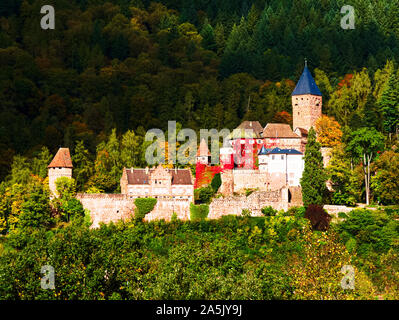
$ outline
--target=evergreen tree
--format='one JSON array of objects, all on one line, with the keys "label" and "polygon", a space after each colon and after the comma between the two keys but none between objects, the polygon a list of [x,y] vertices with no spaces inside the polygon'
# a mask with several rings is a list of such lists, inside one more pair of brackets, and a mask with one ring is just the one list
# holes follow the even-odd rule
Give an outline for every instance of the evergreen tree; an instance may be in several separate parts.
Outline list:
[{"label": "evergreen tree", "polygon": [[90,153],[88,151],[85,147],[83,141],[79,141],[76,145],[72,158],[74,167],[73,171],[73,175],[75,179],[78,191],[83,191],[83,188],[93,173],[93,162],[91,159]]},{"label": "evergreen tree", "polygon": [[394,133],[396,130],[396,128],[399,124],[399,82],[397,77],[395,73],[392,73],[386,86],[381,97],[379,104],[380,110],[383,116],[383,127],[384,131],[390,134]]},{"label": "evergreen tree", "polygon": [[203,26],[201,31],[200,34],[202,37],[202,46],[206,49],[210,50],[214,50],[217,48],[215,40],[215,35],[213,27],[206,21]]},{"label": "evergreen tree", "polygon": [[302,178],[301,179],[302,192],[303,202],[306,207],[310,204],[314,204],[323,205],[323,199],[327,192],[326,182],[327,176],[323,164],[323,158],[320,150],[321,146],[316,140],[316,132],[312,127],[309,132],[308,139],[305,152],[305,166]]}]

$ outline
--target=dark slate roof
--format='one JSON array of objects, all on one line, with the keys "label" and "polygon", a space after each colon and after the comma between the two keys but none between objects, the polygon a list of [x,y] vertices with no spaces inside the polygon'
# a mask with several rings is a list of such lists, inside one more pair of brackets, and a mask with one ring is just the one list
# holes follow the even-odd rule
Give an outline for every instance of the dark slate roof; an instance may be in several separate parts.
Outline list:
[{"label": "dark slate roof", "polygon": [[274,148],[274,149],[268,152],[268,154],[279,154],[296,155],[302,155],[302,153],[297,150],[293,149],[286,149]]},{"label": "dark slate roof", "polygon": [[322,96],[322,95],[311,74],[306,65],[304,69],[304,70],[297,84],[297,85],[292,94],[292,96],[310,94],[318,96]]},{"label": "dark slate roof", "polygon": [[[145,169],[126,169],[127,177],[129,185],[136,185],[149,184],[150,173],[154,173],[155,169],[149,169],[149,173],[147,174]],[[170,173],[172,177],[172,185],[192,185],[190,169],[165,169]]]},{"label": "dark slate roof", "polygon": [[266,149],[264,145],[263,145],[261,149],[258,154],[259,155],[267,155],[268,153],[268,149]]},{"label": "dark slate roof", "polygon": [[51,162],[48,166],[48,168],[54,168],[58,167],[67,168],[73,168],[73,166],[70,154],[69,148],[60,148],[55,156]]}]

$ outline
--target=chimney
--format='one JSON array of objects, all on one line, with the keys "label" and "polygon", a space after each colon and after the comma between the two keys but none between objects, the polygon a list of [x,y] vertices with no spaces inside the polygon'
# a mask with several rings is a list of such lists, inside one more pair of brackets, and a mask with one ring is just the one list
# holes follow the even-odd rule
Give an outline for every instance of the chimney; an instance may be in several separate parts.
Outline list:
[{"label": "chimney", "polygon": [[149,168],[147,166],[145,169],[145,172],[148,176],[149,170]]}]

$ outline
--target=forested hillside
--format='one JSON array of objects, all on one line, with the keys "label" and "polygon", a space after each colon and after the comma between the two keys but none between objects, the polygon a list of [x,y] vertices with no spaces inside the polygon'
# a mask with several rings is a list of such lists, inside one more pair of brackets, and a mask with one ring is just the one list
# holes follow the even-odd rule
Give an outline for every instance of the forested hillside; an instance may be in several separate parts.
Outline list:
[{"label": "forested hillside", "polygon": [[169,120],[177,120],[183,127],[200,128],[234,128],[244,119],[259,120],[263,125],[273,120],[281,121],[281,111],[291,112],[290,95],[301,72],[306,57],[324,97],[323,112],[336,118],[341,125],[353,130],[366,124],[386,134],[394,132],[396,113],[380,103],[388,82],[393,103],[397,103],[398,81],[396,61],[399,54],[399,0],[382,1],[360,0],[350,1],[356,11],[356,30],[343,30],[340,26],[340,9],[344,1],[289,0],[159,1],[123,0],[115,1],[91,0],[53,0],[56,17],[56,30],[41,30],[40,25],[40,8],[48,2],[39,0],[2,0],[0,6],[0,180],[4,179],[10,171],[12,160],[15,155],[36,156],[44,145],[53,155],[61,144],[74,150],[78,141],[82,141],[93,161],[97,146],[115,128],[118,137],[128,130],[134,130],[136,137],[142,137],[147,129],[154,127],[165,129]]}]

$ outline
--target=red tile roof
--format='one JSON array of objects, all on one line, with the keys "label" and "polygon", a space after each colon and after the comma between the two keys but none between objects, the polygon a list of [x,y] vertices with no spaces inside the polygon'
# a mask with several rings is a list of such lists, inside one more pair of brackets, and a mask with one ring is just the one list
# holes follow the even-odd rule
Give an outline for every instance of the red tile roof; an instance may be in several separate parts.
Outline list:
[{"label": "red tile roof", "polygon": [[73,168],[73,166],[70,154],[69,148],[60,148],[55,156],[51,162],[48,166],[48,168],[54,168],[58,167],[67,168]]}]

